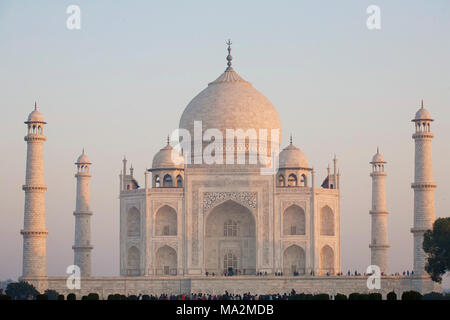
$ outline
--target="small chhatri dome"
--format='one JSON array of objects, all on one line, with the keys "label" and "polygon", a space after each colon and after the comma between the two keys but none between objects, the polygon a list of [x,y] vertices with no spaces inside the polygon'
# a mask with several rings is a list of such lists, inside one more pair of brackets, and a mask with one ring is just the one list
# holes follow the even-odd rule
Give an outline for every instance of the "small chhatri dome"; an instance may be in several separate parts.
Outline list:
[{"label": "small chhatri dome", "polygon": [[369,163],[373,164],[378,163],[384,163],[382,164],[386,163],[386,162],[383,157],[379,152],[379,148],[377,148],[377,152],[373,157],[371,162]]},{"label": "small chhatri dome", "polygon": [[183,157],[177,150],[173,148],[170,144],[169,138],[168,137],[167,145],[163,148],[154,156],[152,164],[152,169],[184,169],[184,161]]},{"label": "small chhatri dome", "polygon": [[43,116],[37,109],[37,104],[35,101],[34,109],[29,115],[27,121],[28,123],[33,122],[45,123],[43,117]]},{"label": "small chhatri dome", "polygon": [[419,121],[424,120],[433,121],[429,112],[425,109],[423,103],[423,99],[421,102],[421,108],[416,112],[415,117],[412,121]]},{"label": "small chhatri dome", "polygon": [[90,163],[89,159],[85,153],[84,148],[83,149],[82,153],[78,158],[76,164],[91,164],[91,161]]},{"label": "small chhatri dome", "polygon": [[303,152],[292,144],[292,137],[290,143],[290,144],[280,152],[279,157],[279,168],[308,168],[308,162],[306,157]]}]

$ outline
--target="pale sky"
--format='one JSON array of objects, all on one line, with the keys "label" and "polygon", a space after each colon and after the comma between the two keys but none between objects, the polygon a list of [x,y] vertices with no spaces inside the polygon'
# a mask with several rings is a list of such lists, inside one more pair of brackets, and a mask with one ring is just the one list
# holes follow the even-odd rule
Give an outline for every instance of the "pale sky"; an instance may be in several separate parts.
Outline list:
[{"label": "pale sky", "polygon": [[[450,198],[450,153],[447,141],[450,135],[450,41],[450,3],[446,0],[422,1],[168,1],[0,1],[0,105],[4,120],[0,128],[2,159],[0,169],[0,279],[15,278],[21,274],[23,210],[26,143],[22,140],[26,132],[24,122],[36,99],[47,123],[45,148],[47,236],[48,275],[64,275],[66,267],[73,262],[75,190],[75,161],[84,146],[92,163],[92,204],[93,276],[119,275],[119,176],[123,154],[132,162],[138,179],[143,185],[144,169],[151,166],[153,155],[164,145],[166,135],[176,129],[182,112],[191,99],[224,71],[226,64],[226,38],[233,41],[233,65],[238,73],[266,96],[277,109],[283,128],[283,145],[287,145],[290,133],[316,170],[318,185],[326,174],[326,167],[336,152],[341,170],[341,252],[342,270],[364,270],[370,263],[370,214],[371,198],[370,161],[378,145],[387,162],[387,200],[389,212],[390,266],[392,272],[412,269],[412,253],[413,193],[412,189],[414,152],[412,119],[422,98],[435,121],[432,126],[435,137],[433,144],[434,174],[438,186],[435,193],[437,217],[449,216]],[[68,30],[66,9],[72,3],[81,7],[81,30]],[[366,8],[373,3],[381,8],[381,30],[368,30]]]}]

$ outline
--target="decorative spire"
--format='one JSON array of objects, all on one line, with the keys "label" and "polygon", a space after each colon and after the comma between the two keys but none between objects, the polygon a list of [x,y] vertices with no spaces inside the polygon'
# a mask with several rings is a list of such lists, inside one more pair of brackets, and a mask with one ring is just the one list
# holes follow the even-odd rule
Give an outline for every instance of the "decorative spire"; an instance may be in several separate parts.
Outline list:
[{"label": "decorative spire", "polygon": [[379,147],[377,145],[377,154],[379,154]]},{"label": "decorative spire", "polygon": [[229,46],[227,48],[228,54],[226,58],[228,62],[227,61],[227,66],[228,66],[226,70],[226,71],[231,70],[232,70],[232,64],[231,60],[232,62],[231,49],[231,45],[232,43],[230,39],[227,39],[229,40],[225,43]]},{"label": "decorative spire", "polygon": [[85,150],[83,146],[82,151],[82,155],[84,155],[85,154]]},{"label": "decorative spire", "polygon": [[35,100],[34,108],[35,112],[37,109],[37,103]]},{"label": "decorative spire", "polygon": [[423,99],[421,99],[421,109],[423,109],[424,108]]},{"label": "decorative spire", "polygon": [[167,145],[170,146],[170,137],[171,136],[167,135]]},{"label": "decorative spire", "polygon": [[292,132],[290,135],[290,145],[294,144],[293,143],[292,136]]}]

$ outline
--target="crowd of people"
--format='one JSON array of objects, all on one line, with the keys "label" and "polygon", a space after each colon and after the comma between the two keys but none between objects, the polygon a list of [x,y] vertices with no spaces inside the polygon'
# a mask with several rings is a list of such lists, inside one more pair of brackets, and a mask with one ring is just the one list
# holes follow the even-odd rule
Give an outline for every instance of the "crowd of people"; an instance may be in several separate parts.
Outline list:
[{"label": "crowd of people", "polygon": [[[298,294],[293,289],[290,293],[286,293],[280,294],[280,293],[265,295],[252,294],[248,292],[243,294],[232,294],[226,291],[224,294],[215,294],[195,293],[188,295],[189,294],[173,295],[162,294],[160,295],[145,295],[133,296],[137,300],[288,300],[292,298]],[[131,297],[129,295],[128,299]]]},{"label": "crowd of people", "polygon": [[[269,274],[266,272],[256,272],[250,275],[262,276],[266,276],[270,275],[277,276],[296,276],[305,275],[304,271],[301,273],[297,271],[293,272],[294,273],[285,274],[282,272],[276,272],[273,274]],[[244,273],[239,270],[232,270],[228,271],[224,271],[220,276],[224,276],[227,277],[232,276],[249,275],[251,274]],[[361,275],[368,276],[372,274],[366,273],[362,274],[356,270],[352,273],[349,269],[345,276],[363,276]],[[330,275],[339,276],[344,276],[344,272],[333,273],[327,272],[321,275],[332,276]],[[414,275],[414,271],[405,270],[402,274],[404,276],[410,276]],[[205,275],[214,277],[218,274],[213,273],[206,272]],[[400,276],[402,275],[398,272],[390,274],[390,276]],[[309,274],[311,276],[315,276],[315,273],[312,269]],[[386,274],[382,272],[381,275],[386,277]]]}]

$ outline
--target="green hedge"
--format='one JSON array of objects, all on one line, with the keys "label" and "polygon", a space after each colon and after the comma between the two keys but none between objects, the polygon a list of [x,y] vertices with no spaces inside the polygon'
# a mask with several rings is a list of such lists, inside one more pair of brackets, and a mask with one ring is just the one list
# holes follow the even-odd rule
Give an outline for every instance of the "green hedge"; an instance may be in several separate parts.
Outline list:
[{"label": "green hedge", "polygon": [[335,300],[348,300],[347,296],[343,294],[337,293],[335,296]]},{"label": "green hedge", "polygon": [[388,293],[387,296],[387,300],[397,300],[397,294],[393,291],[392,291]]},{"label": "green hedge", "polygon": [[349,300],[369,300],[369,295],[367,294],[355,293],[351,293],[349,296]]},{"label": "green hedge", "polygon": [[76,300],[76,295],[73,293],[71,293],[67,295],[67,300]]},{"label": "green hedge", "polygon": [[415,291],[404,291],[401,298],[403,300],[422,300],[423,298],[423,297],[419,292]]},{"label": "green hedge", "polygon": [[127,299],[125,295],[117,294],[112,294],[108,295],[107,299],[110,300],[125,300]]},{"label": "green hedge", "polygon": [[99,300],[99,295],[96,293],[89,293],[87,297],[87,300]]},{"label": "green hedge", "polygon": [[368,296],[369,300],[382,300],[382,294],[380,293],[370,293]]}]

